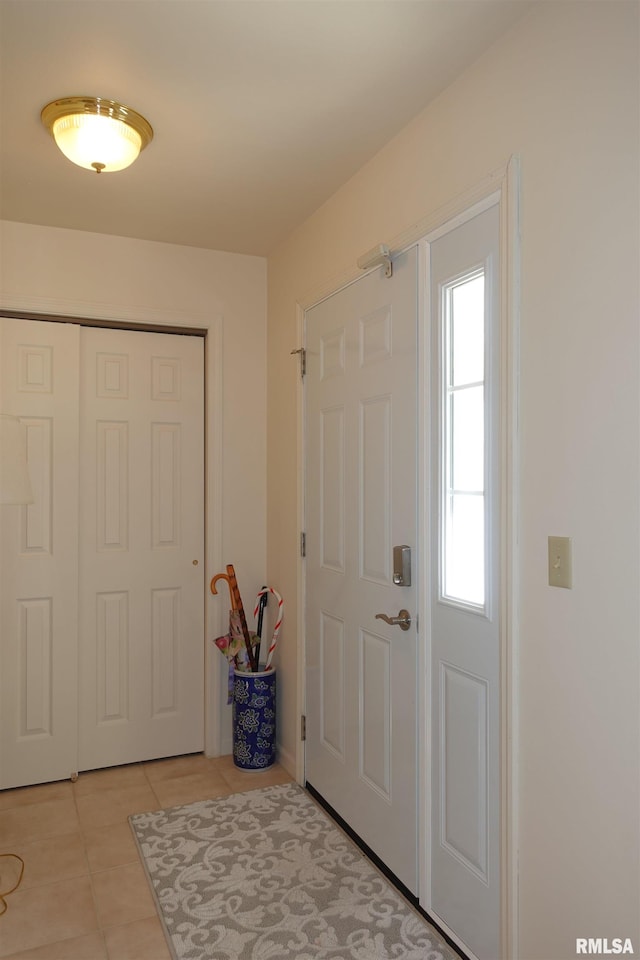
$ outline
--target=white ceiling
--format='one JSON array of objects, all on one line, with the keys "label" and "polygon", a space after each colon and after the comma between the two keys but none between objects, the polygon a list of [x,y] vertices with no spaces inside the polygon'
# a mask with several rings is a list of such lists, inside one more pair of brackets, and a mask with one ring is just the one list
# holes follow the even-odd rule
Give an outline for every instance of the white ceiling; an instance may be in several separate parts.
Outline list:
[{"label": "white ceiling", "polygon": [[[493,42],[529,6],[525,0],[0,0],[0,218],[263,256],[320,205],[368,159]],[[118,100],[141,112],[154,127],[154,140],[130,169],[118,173],[97,175],[67,162],[41,124],[40,111],[49,100],[72,95],[93,95]]]}]

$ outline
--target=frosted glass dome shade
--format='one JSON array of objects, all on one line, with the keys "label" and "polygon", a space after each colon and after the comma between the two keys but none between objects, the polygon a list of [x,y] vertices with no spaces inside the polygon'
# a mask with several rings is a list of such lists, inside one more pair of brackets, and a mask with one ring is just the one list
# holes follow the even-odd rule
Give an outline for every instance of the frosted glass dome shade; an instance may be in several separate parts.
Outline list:
[{"label": "frosted glass dome shade", "polygon": [[96,98],[67,98],[49,103],[42,111],[42,121],[50,130],[60,150],[72,162],[84,168],[98,172],[113,172],[124,169],[134,162],[140,152],[152,139],[153,131],[147,121],[133,110],[113,101]]}]

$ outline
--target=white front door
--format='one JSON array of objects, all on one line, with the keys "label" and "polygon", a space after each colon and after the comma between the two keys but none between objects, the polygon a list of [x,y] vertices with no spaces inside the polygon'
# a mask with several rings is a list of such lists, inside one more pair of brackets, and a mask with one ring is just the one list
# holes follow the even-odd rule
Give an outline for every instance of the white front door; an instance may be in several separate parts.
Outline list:
[{"label": "white front door", "polygon": [[[307,709],[306,779],[412,893],[417,891],[416,662],[416,493],[417,251],[414,247],[394,261],[391,279],[377,269],[311,309],[306,316],[307,373],[306,422],[306,697]],[[411,586],[394,584],[393,547],[404,545],[412,551]],[[404,609],[411,621],[407,630],[377,618],[378,613],[396,619]]]},{"label": "white front door", "polygon": [[462,941],[468,952],[483,960],[496,960],[500,954],[500,540],[500,354],[499,210],[494,206],[430,244],[431,309],[433,342],[432,361],[431,587],[427,605],[431,620],[431,787],[430,900],[424,908]]},{"label": "white front door", "polygon": [[199,337],[85,328],[81,337],[80,494],[80,701],[79,770],[203,750],[204,660],[204,526],[203,522],[204,460],[203,340]]},{"label": "white front door", "polygon": [[72,324],[6,319],[0,321],[1,409],[24,419],[35,503],[25,507],[0,506],[2,574],[0,582],[0,788],[65,778],[80,770],[203,749],[204,608],[203,526],[203,343],[200,338],[85,328]]}]

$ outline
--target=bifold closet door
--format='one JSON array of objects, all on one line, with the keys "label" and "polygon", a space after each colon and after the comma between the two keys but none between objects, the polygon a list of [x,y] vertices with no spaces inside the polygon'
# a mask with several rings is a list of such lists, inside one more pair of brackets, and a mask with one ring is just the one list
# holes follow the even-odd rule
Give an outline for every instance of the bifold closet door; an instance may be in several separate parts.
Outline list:
[{"label": "bifold closet door", "polygon": [[0,323],[0,410],[22,420],[34,502],[28,505],[1,505],[0,513],[0,789],[66,778],[77,770],[78,580],[78,412],[80,328],[76,325],[1,318]]},{"label": "bifold closet door", "polygon": [[86,327],[81,337],[80,486],[80,601],[79,770],[203,750],[204,660],[204,547],[203,342],[201,338]]},{"label": "bifold closet door", "polygon": [[35,502],[27,506],[0,506],[0,789],[66,778],[77,771],[201,750],[203,746],[204,680],[204,541],[203,342],[202,338],[82,327],[75,324],[0,319],[0,402],[2,411],[22,419]]}]

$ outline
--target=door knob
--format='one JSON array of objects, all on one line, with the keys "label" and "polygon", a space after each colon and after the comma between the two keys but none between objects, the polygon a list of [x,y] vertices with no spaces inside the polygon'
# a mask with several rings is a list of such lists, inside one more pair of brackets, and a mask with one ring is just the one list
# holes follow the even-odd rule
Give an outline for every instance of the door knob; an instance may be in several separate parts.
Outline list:
[{"label": "door knob", "polygon": [[409,630],[411,623],[411,617],[408,610],[404,609],[401,609],[397,617],[390,617],[382,613],[375,615],[375,619],[380,619],[390,625],[398,625],[401,629],[405,631]]}]

